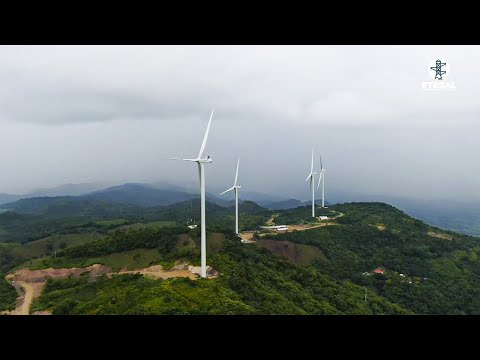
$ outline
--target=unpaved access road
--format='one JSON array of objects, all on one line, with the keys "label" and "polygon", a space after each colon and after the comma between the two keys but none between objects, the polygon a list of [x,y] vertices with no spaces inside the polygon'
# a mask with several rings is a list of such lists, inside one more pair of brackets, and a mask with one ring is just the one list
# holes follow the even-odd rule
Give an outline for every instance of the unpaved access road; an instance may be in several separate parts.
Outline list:
[{"label": "unpaved access road", "polygon": [[[338,214],[324,222],[314,225],[304,224],[306,225],[287,225],[289,229],[285,232],[289,232],[294,230],[301,231],[307,230],[320,227],[327,226],[331,226],[340,225],[333,221],[340,217],[344,216],[344,213],[336,212]],[[253,238],[254,231],[247,231],[243,232],[240,232],[239,235],[246,243],[254,243],[255,241]],[[274,214],[267,222],[267,226],[271,226],[275,225],[275,219],[278,214]],[[262,236],[262,234],[259,235]]]},{"label": "unpaved access road", "polygon": [[[112,272],[110,268],[99,264],[95,264],[88,267],[82,268],[71,268],[57,269],[51,268],[38,270],[20,269],[7,275],[6,278],[16,289],[19,294],[16,309],[8,313],[11,315],[29,315],[31,305],[34,299],[40,296],[46,282],[46,278],[67,278],[72,275],[76,277],[80,276],[82,273],[89,272],[92,279],[104,274],[110,277],[115,275],[130,274],[139,274],[155,278],[161,278],[165,279],[177,277],[187,277],[191,279],[197,279],[196,275],[191,271],[187,269],[179,269],[165,270],[159,265],[151,266],[147,268],[135,270],[124,270],[117,272]],[[45,315],[47,312],[39,312],[38,315]],[[208,276],[211,278],[217,277],[215,276]]]},{"label": "unpaved access road", "polygon": [[37,283],[30,283],[23,281],[12,281],[12,283],[17,290],[20,295],[17,299],[17,308],[10,313],[12,315],[29,315],[30,311],[31,304],[34,298],[39,296],[44,286],[45,282]]}]

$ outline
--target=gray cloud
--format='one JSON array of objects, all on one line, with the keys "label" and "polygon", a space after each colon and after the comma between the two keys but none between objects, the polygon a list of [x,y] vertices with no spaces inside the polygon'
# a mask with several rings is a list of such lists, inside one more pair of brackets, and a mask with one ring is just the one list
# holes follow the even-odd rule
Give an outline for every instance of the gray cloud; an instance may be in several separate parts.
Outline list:
[{"label": "gray cloud", "polygon": [[[477,155],[480,149],[477,139],[480,109],[478,88],[480,51],[478,46],[113,46],[2,46],[0,51],[0,143],[2,176],[0,180],[0,192],[16,192],[68,182],[105,181],[146,181],[165,180],[196,183],[196,169],[189,164],[165,161],[165,157],[181,155],[189,156],[197,154],[211,107],[217,108],[207,149],[215,161],[207,170],[208,185],[213,190],[230,184],[237,154],[242,157],[241,179],[245,187],[260,191],[273,191],[283,195],[307,198],[309,192],[304,180],[309,167],[309,153],[312,146],[323,153],[327,170],[328,192],[343,191],[423,197],[469,198],[479,200]],[[421,81],[431,81],[426,67],[435,58],[446,59],[452,67],[448,79],[455,82],[457,92],[426,92],[421,89]]]}]

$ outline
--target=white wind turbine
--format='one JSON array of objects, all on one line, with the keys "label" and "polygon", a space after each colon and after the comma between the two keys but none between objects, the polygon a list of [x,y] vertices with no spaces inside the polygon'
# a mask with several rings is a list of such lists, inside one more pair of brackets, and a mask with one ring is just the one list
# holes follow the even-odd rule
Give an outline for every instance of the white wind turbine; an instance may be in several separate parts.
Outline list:
[{"label": "white wind turbine", "polygon": [[325,175],[326,171],[323,167],[322,161],[321,158],[321,154],[320,156],[320,160],[321,168],[317,190],[318,191],[320,184],[321,181],[322,183],[322,208],[324,208],[325,190]]},{"label": "white wind turbine", "polygon": [[237,235],[239,234],[238,225],[238,218],[239,220],[238,211],[238,193],[241,186],[237,184],[238,175],[239,165],[240,158],[238,158],[235,178],[234,185],[230,188],[220,194],[221,196],[229,191],[234,190],[235,192],[235,207],[236,219],[236,223],[235,230]]},{"label": "white wind turbine", "polygon": [[206,144],[213,115],[214,111],[213,108],[211,114],[200,150],[197,158],[193,159],[189,159],[171,158],[171,160],[180,160],[187,161],[196,162],[198,166],[200,185],[201,207],[201,277],[204,278],[206,277],[206,236],[205,213],[205,184],[204,163],[211,163],[212,159],[208,155],[206,158],[202,158],[202,157]]},{"label": "white wind turbine", "polygon": [[312,148],[311,170],[310,173],[306,180],[307,182],[310,178],[310,186],[312,190],[312,217],[315,217],[315,196],[314,191],[315,193],[314,182],[314,177],[317,173],[313,171],[314,162],[313,157],[314,159],[314,152]]}]

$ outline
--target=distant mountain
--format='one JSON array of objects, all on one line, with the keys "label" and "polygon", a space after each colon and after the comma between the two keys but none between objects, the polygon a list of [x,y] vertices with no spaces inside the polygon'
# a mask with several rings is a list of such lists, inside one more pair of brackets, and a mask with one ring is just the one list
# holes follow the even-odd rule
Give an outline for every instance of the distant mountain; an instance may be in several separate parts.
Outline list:
[{"label": "distant mountain", "polygon": [[22,195],[22,198],[42,197],[69,196],[78,196],[90,193],[91,192],[101,190],[113,185],[112,183],[102,182],[95,182],[93,183],[65,184],[50,188],[40,189],[35,190],[24,195]]},{"label": "distant mountain", "polygon": [[66,184],[51,188],[39,189],[20,195],[18,194],[0,194],[0,205],[16,201],[22,199],[45,197],[68,196],[78,196],[82,195],[98,190],[103,189],[107,187],[112,185],[111,183],[101,182],[95,183]]},{"label": "distant mountain", "polygon": [[137,183],[129,183],[112,187],[85,195],[83,196],[86,198],[100,200],[111,203],[127,204],[145,207],[163,206],[172,204],[177,202],[189,200],[199,196],[196,194],[192,194],[180,191],[170,190],[164,190],[155,188],[150,185]]},{"label": "distant mountain", "polygon": [[[149,208],[154,209],[184,202],[188,205],[198,202],[199,208],[199,195],[180,191],[157,189],[148,184],[129,183],[93,192],[85,195],[79,196],[36,197],[23,199],[0,205],[0,211],[12,211],[21,214],[28,214],[45,215],[51,217],[80,217],[84,218],[113,217],[121,217],[147,214]],[[210,194],[206,194],[206,202],[224,209],[232,204],[228,201],[216,197]]]},{"label": "distant mountain", "polygon": [[20,195],[16,195],[6,194],[0,193],[0,205],[3,204],[13,202],[18,200],[22,198],[22,196]]},{"label": "distant mountain", "polygon": [[0,209],[21,214],[26,214],[43,215],[52,218],[61,218],[72,217],[98,219],[103,218],[109,218],[124,217],[129,214],[133,215],[142,212],[142,208],[134,205],[115,203],[87,197],[64,196],[62,197],[42,197],[23,199],[11,203],[0,205]]},{"label": "distant mountain", "polygon": [[295,208],[299,206],[303,203],[299,200],[295,199],[288,199],[288,200],[272,202],[259,202],[260,205],[266,208],[274,210],[279,210]]},{"label": "distant mountain", "polygon": [[[302,202],[300,206],[311,206],[312,202],[313,201],[306,201]],[[320,200],[322,199],[317,199],[316,198],[315,203],[317,206],[321,206],[322,201]],[[325,201],[325,206],[331,205],[331,203],[327,201]]]},{"label": "distant mountain", "polygon": [[[52,207],[48,213],[60,215],[62,207],[69,214],[74,213],[85,214],[79,207],[80,203],[72,198],[77,197],[100,201],[98,208],[105,207],[105,213],[109,212],[107,204],[121,204],[120,208],[127,206],[152,207],[163,206],[198,198],[198,188],[175,185],[167,182],[158,182],[150,184],[130,183],[114,186],[105,182],[66,184],[47,189],[39,189],[26,194],[0,194],[0,212],[10,210],[22,213],[44,213],[48,207]],[[389,196],[337,192],[331,192],[329,199],[333,199],[334,203],[348,201],[379,201],[389,203],[430,224],[469,235],[480,236],[480,204],[463,202],[451,200],[427,200]],[[287,199],[277,196],[242,189],[240,196],[240,205],[245,201],[253,201],[266,209],[279,210],[284,210],[311,205],[310,201],[302,201],[293,198]],[[234,206],[233,194],[229,193],[222,196],[216,195],[220,191],[215,190],[206,194],[207,201],[223,207],[229,207]],[[15,202],[22,199],[33,199],[33,200],[12,205]],[[91,202],[86,204],[88,209],[93,206]],[[71,199],[60,199],[56,197],[72,197]],[[320,198],[315,202],[320,205]]]},{"label": "distant mountain", "polygon": [[245,201],[239,204],[239,213],[245,213],[254,214],[267,211],[269,210],[252,201]]},{"label": "distant mountain", "polygon": [[284,201],[289,199],[286,197],[275,195],[262,193],[253,191],[245,190],[244,191],[243,187],[240,193],[240,198],[243,200],[253,201],[259,204],[261,203],[274,202]]}]

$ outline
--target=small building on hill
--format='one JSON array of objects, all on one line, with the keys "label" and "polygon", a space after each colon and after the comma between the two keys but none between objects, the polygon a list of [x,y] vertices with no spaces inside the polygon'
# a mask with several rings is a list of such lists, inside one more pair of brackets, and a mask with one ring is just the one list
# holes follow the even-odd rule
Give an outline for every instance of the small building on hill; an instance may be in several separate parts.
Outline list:
[{"label": "small building on hill", "polygon": [[263,230],[276,230],[278,232],[284,231],[288,231],[288,226],[284,225],[278,225],[274,226],[261,226],[259,227]]},{"label": "small building on hill", "polygon": [[373,272],[373,273],[378,274],[382,274],[382,275],[384,274],[384,270],[381,268],[376,268]]}]

